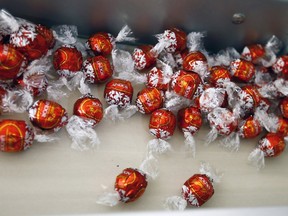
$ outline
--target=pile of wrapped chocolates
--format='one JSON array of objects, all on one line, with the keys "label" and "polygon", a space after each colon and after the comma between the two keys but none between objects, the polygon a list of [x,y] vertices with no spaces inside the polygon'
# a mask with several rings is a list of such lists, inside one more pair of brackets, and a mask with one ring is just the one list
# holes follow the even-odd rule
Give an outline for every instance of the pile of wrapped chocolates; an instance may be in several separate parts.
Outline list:
[{"label": "pile of wrapped chocolates", "polygon": [[[96,148],[100,143],[95,127],[104,119],[111,121],[125,120],[139,114],[150,115],[149,131],[153,138],[147,144],[147,154],[139,168],[128,168],[116,177],[115,191],[99,196],[97,203],[112,206],[122,202],[132,202],[139,198],[144,192],[150,180],[157,177],[157,163],[160,155],[172,149],[168,140],[172,137],[177,125],[183,133],[186,151],[193,157],[197,156],[196,147],[197,142],[193,137],[206,123],[210,128],[205,141],[206,146],[216,141],[229,151],[238,151],[242,140],[259,137],[259,143],[252,152],[247,152],[248,161],[259,170],[265,167],[265,157],[277,157],[285,150],[285,142],[288,132],[288,55],[281,54],[282,43],[276,36],[272,36],[265,44],[255,44],[244,46],[242,53],[231,47],[212,54],[206,50],[203,41],[205,34],[201,32],[186,32],[174,27],[156,35],[157,43],[137,46],[133,51],[120,49],[118,44],[137,40],[132,35],[132,30],[125,25],[116,36],[103,32],[95,33],[85,40],[79,39],[76,26],[61,25],[50,28],[14,16],[2,9],[0,15],[0,151],[5,152],[19,152],[29,149],[34,142],[54,142],[58,137],[57,132],[64,127],[71,138],[71,148],[81,151]],[[208,164],[202,163],[198,174],[193,175],[182,185],[182,197],[177,196],[166,198],[165,208],[184,210],[188,204],[201,207],[214,193],[213,184],[219,182],[221,175]],[[68,116],[67,111],[57,101],[67,94],[72,94],[77,90],[83,96],[74,102],[73,116]],[[104,96],[106,104],[102,104],[100,99],[91,94],[91,86],[105,83]],[[8,113],[22,113],[29,116],[30,122],[6,118]],[[140,85],[144,86],[133,102],[133,85]]]}]

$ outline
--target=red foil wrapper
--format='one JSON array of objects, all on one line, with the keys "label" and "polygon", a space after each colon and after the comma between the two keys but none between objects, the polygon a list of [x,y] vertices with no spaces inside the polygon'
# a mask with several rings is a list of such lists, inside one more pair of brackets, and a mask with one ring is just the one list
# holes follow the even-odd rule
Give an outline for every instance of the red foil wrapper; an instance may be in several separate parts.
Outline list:
[{"label": "red foil wrapper", "polygon": [[41,57],[47,53],[48,49],[52,47],[54,42],[52,38],[53,38],[53,33],[48,31],[50,31],[50,30],[40,25],[35,25],[30,23],[26,23],[26,24],[21,25],[18,31],[10,35],[10,43],[30,61],[37,59]]},{"label": "red foil wrapper", "polygon": [[284,55],[280,57],[279,57],[273,65],[272,68],[275,73],[279,74],[279,73],[285,78],[287,78],[288,76],[288,55]]},{"label": "red foil wrapper", "polygon": [[253,106],[254,108],[258,107],[262,99],[260,94],[256,86],[251,85],[247,85],[240,88],[248,95],[245,97],[243,97],[243,100],[251,100],[251,99],[247,97],[251,97],[253,101]]},{"label": "red foil wrapper", "polygon": [[96,123],[94,125],[98,124],[102,119],[103,117],[103,107],[101,101],[97,98],[93,97],[93,96],[89,94],[82,97],[75,102],[73,110],[73,114],[82,118],[92,120]]},{"label": "red foil wrapper", "polygon": [[137,95],[136,101],[136,105],[140,113],[147,114],[152,113],[153,111],[158,109],[162,107],[163,105],[163,93],[159,90],[155,88],[144,88],[144,89],[140,91]]},{"label": "red foil wrapper", "polygon": [[113,69],[109,61],[106,57],[102,56],[97,56],[86,59],[83,63],[83,72],[86,78],[86,80],[87,82],[96,84],[98,83],[102,83],[106,81],[113,76]]},{"label": "red foil wrapper", "polygon": [[260,58],[264,57],[265,53],[265,51],[264,47],[260,44],[252,44],[254,45],[249,45],[245,47],[244,48],[241,55],[243,56],[241,57],[248,61],[255,62]]},{"label": "red foil wrapper", "polygon": [[284,151],[285,147],[285,145],[284,138],[278,134],[274,133],[269,133],[263,137],[259,140],[259,143],[258,148],[263,151],[265,157],[275,157],[279,155]]},{"label": "red foil wrapper", "polygon": [[131,82],[126,80],[118,79],[113,79],[106,84],[104,91],[104,97],[106,102],[110,105],[116,105],[120,107],[120,108],[124,108],[131,104],[132,99],[133,95],[133,88]]},{"label": "red foil wrapper", "polygon": [[115,191],[119,192],[120,197],[120,201],[124,202],[125,203],[132,202],[138,199],[144,193],[148,183],[146,179],[146,175],[139,170],[131,168],[126,168],[116,177],[115,186]]},{"label": "red foil wrapper", "polygon": [[59,130],[68,123],[68,116],[66,110],[59,104],[55,102],[47,100],[37,100],[29,109],[29,118],[33,125],[41,129],[46,130],[51,130],[55,131],[55,132]]},{"label": "red foil wrapper", "polygon": [[34,132],[32,128],[24,121],[20,120],[12,120],[6,119],[0,121],[0,151],[5,152],[19,152],[28,149],[32,145],[34,138]]},{"label": "red foil wrapper", "polygon": [[279,105],[281,112],[283,116],[283,117],[288,118],[288,97],[286,97],[280,101]]},{"label": "red foil wrapper", "polygon": [[155,55],[151,52],[151,49],[154,47],[151,45],[143,45],[136,48],[134,49],[132,57],[134,62],[134,66],[137,70],[141,70],[146,69],[152,66],[156,63],[156,59]]},{"label": "red foil wrapper", "polygon": [[250,62],[242,59],[236,59],[230,63],[230,71],[233,77],[240,81],[247,82],[248,82],[251,80],[255,73],[255,68],[253,64],[253,63]]},{"label": "red foil wrapper", "polygon": [[179,29],[174,27],[175,28],[171,28],[165,31],[164,30],[163,39],[169,43],[169,46],[165,47],[165,50],[170,53],[180,52],[184,50],[186,47],[187,40],[187,36],[185,32]]},{"label": "red foil wrapper", "polygon": [[211,198],[214,193],[214,189],[212,184],[209,178],[204,174],[195,174],[186,181],[182,187],[182,196],[189,204],[193,206],[199,207],[201,206]]},{"label": "red foil wrapper", "polygon": [[147,77],[147,81],[146,86],[149,87],[154,87],[160,90],[166,91],[166,89],[167,91],[169,86],[169,82],[170,81],[164,80],[168,78],[165,78],[162,70],[156,67],[154,67],[148,72]]},{"label": "red foil wrapper", "polygon": [[80,71],[82,67],[83,60],[81,52],[77,50],[77,48],[73,46],[69,45],[63,45],[63,46],[57,49],[54,53],[53,60],[53,64],[55,69],[60,76],[69,77],[70,77],[76,72]]},{"label": "red foil wrapper", "polygon": [[254,138],[258,136],[262,131],[262,128],[258,120],[252,117],[254,116],[250,116],[244,120],[239,127],[239,131],[240,137],[245,138]]},{"label": "red foil wrapper", "polygon": [[176,118],[174,114],[170,111],[165,109],[160,109],[153,111],[150,117],[149,130],[150,133],[154,136],[159,139],[169,139],[174,133],[176,125]]},{"label": "red foil wrapper", "polygon": [[190,132],[192,135],[198,131],[202,125],[202,117],[201,113],[199,109],[195,107],[188,107],[179,110],[177,116],[178,127],[184,132]]},{"label": "red foil wrapper", "polygon": [[288,136],[288,120],[284,118],[280,117],[279,116],[278,123],[278,127],[276,132],[281,136],[286,137],[284,136]]},{"label": "red foil wrapper", "polygon": [[94,53],[96,55],[102,55],[106,56],[111,54],[113,48],[113,44],[115,40],[115,39],[111,34],[103,32],[99,32],[89,37],[88,41],[86,42],[86,46],[90,48]]},{"label": "red foil wrapper", "polygon": [[199,75],[197,73],[193,72],[187,72],[183,70],[179,70],[181,71],[178,71],[172,75],[170,85],[172,91],[179,95],[189,99],[192,99],[196,91],[201,83],[201,79]]},{"label": "red foil wrapper", "polygon": [[222,66],[214,66],[210,69],[210,73],[209,82],[212,86],[219,87],[223,87],[223,82],[232,80],[231,79],[231,76],[229,71],[226,67]]},{"label": "red foil wrapper", "polygon": [[41,25],[37,25],[37,27],[38,33],[42,35],[42,36],[46,41],[47,47],[48,45],[48,49],[52,49],[54,46],[56,41],[53,34],[52,30],[46,27]]},{"label": "red foil wrapper", "polygon": [[191,52],[188,54],[186,56],[183,60],[183,69],[189,71],[196,71],[200,69],[203,69],[208,67],[207,60],[204,54],[199,51],[194,51],[196,52]]},{"label": "red foil wrapper", "polygon": [[3,81],[11,80],[15,78],[21,74],[21,69],[26,66],[26,61],[24,56],[10,45],[4,45],[0,44],[0,80]]}]

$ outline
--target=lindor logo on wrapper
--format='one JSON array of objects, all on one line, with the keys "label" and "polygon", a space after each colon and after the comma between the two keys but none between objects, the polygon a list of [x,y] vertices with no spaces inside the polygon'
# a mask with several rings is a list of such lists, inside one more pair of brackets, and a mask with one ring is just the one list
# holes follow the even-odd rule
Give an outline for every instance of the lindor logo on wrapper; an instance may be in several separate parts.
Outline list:
[{"label": "lindor logo on wrapper", "polygon": [[25,121],[19,120],[12,120],[6,119],[8,120],[4,120],[0,121],[0,150],[4,152],[17,152],[25,150],[31,146],[33,142],[34,138],[34,133],[32,129],[27,125]]},{"label": "lindor logo on wrapper", "polygon": [[55,102],[47,100],[37,100],[29,109],[29,117],[33,125],[38,127],[42,129],[46,129],[47,130],[52,129],[55,131],[57,131],[62,127],[67,124],[68,119],[66,110],[59,104]]}]

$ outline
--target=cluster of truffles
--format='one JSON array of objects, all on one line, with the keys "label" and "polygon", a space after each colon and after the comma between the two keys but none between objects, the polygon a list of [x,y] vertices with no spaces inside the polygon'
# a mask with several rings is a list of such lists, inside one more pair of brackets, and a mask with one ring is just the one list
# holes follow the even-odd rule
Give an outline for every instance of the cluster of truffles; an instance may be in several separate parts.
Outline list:
[{"label": "cluster of truffles", "polygon": [[[128,26],[124,26],[116,37],[109,33],[101,32],[91,35],[85,43],[78,40],[77,27],[64,25],[51,28],[14,17],[5,10],[0,11],[0,109],[1,113],[0,128],[0,150],[4,152],[19,152],[27,149],[33,144],[33,140],[40,142],[52,142],[54,136],[61,128],[65,127],[72,140],[72,147],[79,150],[85,150],[98,146],[100,142],[94,128],[104,118],[114,121],[130,118],[138,112],[150,116],[149,131],[154,139],[149,141],[147,156],[139,169],[127,168],[116,178],[115,191],[99,198],[98,203],[114,206],[120,201],[125,202],[134,201],[144,193],[149,177],[155,178],[156,174],[145,169],[160,155],[172,149],[167,140],[172,136],[177,126],[182,131],[185,138],[185,146],[194,158],[196,151],[194,136],[206,122],[210,127],[206,140],[207,145],[218,139],[224,147],[232,151],[238,151],[241,140],[254,138],[262,134],[257,146],[247,159],[258,168],[264,168],[264,157],[274,157],[279,155],[285,150],[285,139],[288,134],[288,82],[288,55],[280,55],[281,42],[274,36],[264,44],[246,45],[241,53],[233,48],[227,48],[215,54],[208,53],[204,46],[203,41],[204,34],[200,32],[187,33],[177,28],[171,28],[156,36],[158,41],[155,45],[148,44],[137,46],[132,53],[118,48],[118,43],[136,40],[131,36],[132,32]],[[207,164],[201,164],[200,173],[194,175],[186,181],[182,187],[182,197],[169,197],[165,204],[168,209],[184,209],[188,203],[194,206],[201,206],[214,194],[213,183],[220,179]],[[64,107],[56,102],[65,94],[63,87],[69,92],[79,90],[82,95],[74,104],[73,115],[69,117]],[[89,86],[105,83],[104,96],[106,102],[105,109],[99,99],[92,95]],[[31,124],[21,120],[5,119],[5,114],[10,112],[28,113]],[[143,88],[137,94],[133,102],[133,88],[135,84],[143,84]]]}]

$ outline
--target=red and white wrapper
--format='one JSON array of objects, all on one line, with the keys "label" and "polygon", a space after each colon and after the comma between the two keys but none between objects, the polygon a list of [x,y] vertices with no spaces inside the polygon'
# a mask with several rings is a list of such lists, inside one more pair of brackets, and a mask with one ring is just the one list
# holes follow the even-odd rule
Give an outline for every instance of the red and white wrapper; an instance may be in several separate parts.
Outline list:
[{"label": "red and white wrapper", "polygon": [[215,140],[219,136],[217,135],[228,136],[235,131],[238,125],[238,122],[239,116],[237,112],[233,112],[226,108],[216,107],[218,108],[213,109],[213,111],[208,114],[207,117],[208,120],[211,128],[210,132],[207,135],[206,144],[208,145]]},{"label": "red and white wrapper", "polygon": [[140,71],[149,68],[153,62],[155,63],[157,58],[160,54],[165,48],[169,43],[162,38],[160,38],[157,44],[150,49],[152,50],[149,50],[149,54],[151,58],[152,59],[146,59],[146,54],[142,49],[136,48],[134,49],[133,54],[134,68]]},{"label": "red and white wrapper", "polygon": [[276,133],[268,133],[260,139],[257,148],[256,148],[249,154],[248,159],[249,163],[255,167],[259,170],[264,168],[265,166],[265,158],[270,157],[274,157],[278,156],[284,151],[286,146],[284,138],[280,135]]},{"label": "red and white wrapper", "polygon": [[259,64],[265,67],[271,67],[276,61],[276,55],[279,51],[281,49],[282,43],[274,34],[268,41],[263,48],[262,45],[258,44],[254,46],[258,47],[255,49],[263,50],[263,55],[260,55],[258,58],[254,59],[253,56],[253,50],[250,50],[248,46],[244,47],[243,51],[242,52],[242,56],[245,60],[250,61],[251,61],[254,63]]},{"label": "red and white wrapper", "polygon": [[[188,204],[198,207],[204,203],[202,202],[206,202],[208,200],[202,201],[204,200],[198,200],[201,195],[199,194],[194,194],[196,193],[193,189],[189,188],[184,184],[182,187],[182,196],[173,196],[166,198],[164,204],[164,208],[168,210],[181,211],[185,210]],[[223,175],[224,174],[212,167],[209,163],[205,162],[201,162],[199,170],[199,173],[204,175],[209,178],[207,179],[210,183],[208,186],[208,184],[204,186],[203,185],[198,188],[195,189],[198,190],[202,190],[199,188],[203,187],[208,188],[213,191],[212,194],[213,196],[214,191],[213,187],[215,183],[219,183]],[[209,185],[213,186],[212,187],[211,189]],[[204,182],[206,181],[201,181]]]},{"label": "red and white wrapper", "polygon": [[[140,197],[146,189],[144,188],[140,191],[139,192],[139,188],[143,187],[144,183],[147,187],[147,183],[152,179],[153,181],[158,175],[158,160],[154,157],[151,155],[145,159],[141,164],[139,169],[135,169],[144,179],[142,177],[142,181],[139,182],[139,180],[134,172],[135,175],[131,175],[131,173],[124,170],[124,174],[122,171],[122,176],[118,175],[116,179],[121,178],[121,181],[126,182],[126,181],[130,183],[126,184],[125,183],[124,189],[119,189],[118,184],[116,181],[114,185],[114,190],[106,191],[102,194],[97,197],[96,203],[102,205],[112,207],[118,205],[122,202],[123,203],[134,201]],[[136,194],[136,198],[132,200],[128,197],[135,195]],[[103,188],[107,189],[107,186],[103,186]],[[133,178],[133,182],[130,181],[131,178]],[[131,189],[127,191],[127,188]]]},{"label": "red and white wrapper", "polygon": [[[104,51],[101,45],[103,46],[104,45],[100,43],[102,42],[96,42],[92,43],[91,44],[90,39],[85,43],[86,48],[94,51],[95,55],[102,55],[106,56],[112,52],[113,52],[114,49],[116,49],[116,43],[125,42],[129,42],[137,40],[133,37],[130,36],[133,34],[133,33],[131,29],[128,25],[124,25],[116,37],[116,39],[112,34],[108,33],[101,32],[91,36],[91,40],[96,37],[98,40],[98,37],[102,38],[103,37],[107,37],[108,41],[109,41],[108,44],[105,44],[106,46],[110,48],[110,49]],[[102,40],[103,44],[105,41],[103,42]]]},{"label": "red and white wrapper", "polygon": [[157,67],[153,67],[147,74],[147,78],[146,85],[148,87],[154,87],[160,90],[166,91],[167,89],[168,91],[169,84],[171,80],[172,74],[173,76],[173,71],[171,67],[167,64],[163,62],[158,60],[157,63]]}]

